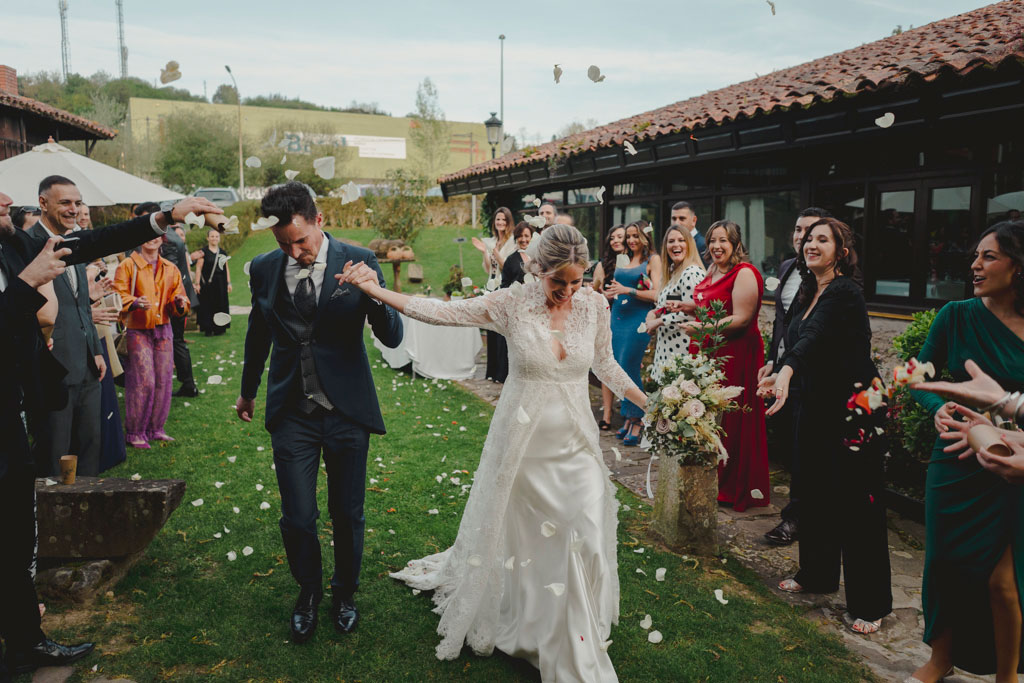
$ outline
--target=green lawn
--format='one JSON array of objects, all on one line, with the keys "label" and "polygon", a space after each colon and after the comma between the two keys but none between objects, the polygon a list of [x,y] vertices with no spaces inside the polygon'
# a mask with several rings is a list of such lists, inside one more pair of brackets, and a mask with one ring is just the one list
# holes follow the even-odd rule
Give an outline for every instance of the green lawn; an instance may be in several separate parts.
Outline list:
[{"label": "green lawn", "polygon": [[[454,383],[418,381],[384,367],[376,350],[369,353],[389,434],[372,438],[368,464],[366,547],[358,602],[363,618],[356,632],[343,637],[323,623],[312,641],[299,647],[288,643],[288,620],[297,589],[287,569],[277,523],[280,509],[269,438],[262,425],[264,392],[257,399],[257,422],[245,425],[232,412],[239,385],[245,324],[239,318],[226,335],[209,339],[189,332],[197,377],[205,393],[196,399],[175,399],[166,430],[178,440],[146,451],[130,451],[128,462],[109,472],[108,477],[183,478],[189,486],[184,501],[142,559],[113,592],[90,607],[69,612],[54,603],[45,625],[52,636],[67,641],[85,638],[97,641],[99,651],[77,667],[76,679],[129,677],[137,681],[218,679],[228,681],[535,681],[540,678],[529,665],[500,654],[484,659],[465,651],[459,660],[442,662],[434,658],[437,618],[427,595],[416,595],[386,575],[411,560],[452,544],[466,498],[448,478],[454,475],[467,484],[475,469],[493,410]],[[619,557],[622,592],[620,625],[613,629],[610,653],[622,681],[860,681],[872,677],[839,643],[768,592],[754,576],[721,559],[685,559],[662,550],[647,540],[645,529],[649,508],[623,488],[618,497],[630,509],[621,513]],[[648,613],[665,641],[652,645],[638,622]],[[324,477],[319,488],[324,547],[330,543]],[[728,605],[719,604],[712,591],[723,588]],[[224,384],[208,385],[207,376],[221,374]],[[668,569],[665,582],[654,580],[659,566]],[[330,553],[325,551],[325,570],[331,570]],[[252,239],[253,251],[266,236]]]},{"label": "green lawn", "polygon": [[[464,226],[424,227],[414,245],[417,261],[424,268],[424,283],[410,284],[407,279],[408,265],[402,265],[402,290],[407,293],[419,292],[427,284],[432,286],[434,294],[440,295],[442,286],[447,280],[450,267],[459,263],[459,245],[453,241],[458,236],[469,238],[474,234],[471,228]],[[244,264],[259,254],[277,248],[272,232],[268,230],[253,233],[236,253],[232,253],[229,265],[233,284],[246,282],[247,278],[243,271]],[[482,267],[480,254],[468,241],[462,245],[464,267],[468,276],[481,285],[487,280]],[[375,235],[371,229],[329,229],[329,233],[335,237],[357,241],[366,246]],[[236,305],[249,305],[249,295],[248,287],[234,287],[229,301]],[[388,264],[381,264],[388,284],[392,286],[392,267]]]}]

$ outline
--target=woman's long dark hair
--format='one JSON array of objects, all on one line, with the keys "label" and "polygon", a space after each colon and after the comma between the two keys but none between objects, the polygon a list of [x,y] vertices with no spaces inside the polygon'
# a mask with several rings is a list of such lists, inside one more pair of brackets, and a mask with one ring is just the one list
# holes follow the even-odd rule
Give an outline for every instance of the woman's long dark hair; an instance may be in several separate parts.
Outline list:
[{"label": "woman's long dark hair", "polygon": [[[615,225],[608,231],[604,245],[602,260],[601,260],[605,283],[610,282],[614,277],[617,253],[611,248],[611,238],[615,231],[621,229],[625,231],[625,225]],[[623,253],[626,253],[625,240],[625,235],[623,238]]]},{"label": "woman's long dark hair", "polygon": [[[1024,221],[1004,221],[995,224],[983,231],[978,240],[978,245],[987,235],[994,234],[998,245],[1001,252],[1011,259],[1017,269],[1012,280],[1012,288],[1015,296],[1014,307],[1018,314],[1024,315]],[[974,250],[977,251],[977,243]]]},{"label": "woman's long dark hair", "polygon": [[801,277],[801,284],[799,292],[800,301],[804,303],[812,300],[817,289],[817,281],[815,276],[807,267],[804,254],[804,247],[810,239],[812,231],[819,226],[825,225],[829,227],[834,240],[836,257],[834,268],[836,276],[845,276],[850,278],[859,285],[863,287],[863,283],[858,265],[858,257],[855,248],[855,237],[851,228],[846,224],[832,217],[823,217],[808,227],[801,242],[797,257],[797,264]]}]

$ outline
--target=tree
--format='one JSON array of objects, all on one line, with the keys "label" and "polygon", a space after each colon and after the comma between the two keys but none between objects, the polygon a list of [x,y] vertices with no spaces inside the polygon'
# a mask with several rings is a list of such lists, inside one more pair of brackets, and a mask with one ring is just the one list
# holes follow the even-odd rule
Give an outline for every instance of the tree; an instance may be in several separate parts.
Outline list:
[{"label": "tree", "polygon": [[386,239],[402,239],[408,245],[412,244],[427,221],[427,213],[425,193],[428,188],[428,180],[405,169],[399,169],[386,172],[388,187],[383,193],[370,193],[364,197],[371,214],[370,221],[376,232]]},{"label": "tree", "polygon": [[555,133],[551,140],[564,138],[597,127],[600,123],[595,119],[590,118],[585,123],[575,120],[565,125]]},{"label": "tree", "polygon": [[418,173],[434,184],[448,162],[450,146],[450,125],[445,119],[445,115],[439,104],[437,88],[427,76],[417,88],[416,99],[416,109],[410,116],[412,120],[409,136],[414,150],[413,160]]},{"label": "tree", "polygon": [[180,188],[186,192],[200,186],[232,186],[238,179],[237,133],[233,121],[220,116],[188,112],[177,112],[162,120],[163,144],[156,163],[157,176],[164,185]]},{"label": "tree", "polygon": [[239,103],[238,94],[235,88],[231,85],[225,84],[220,84],[211,98],[212,103],[225,104],[230,104],[235,105]]}]

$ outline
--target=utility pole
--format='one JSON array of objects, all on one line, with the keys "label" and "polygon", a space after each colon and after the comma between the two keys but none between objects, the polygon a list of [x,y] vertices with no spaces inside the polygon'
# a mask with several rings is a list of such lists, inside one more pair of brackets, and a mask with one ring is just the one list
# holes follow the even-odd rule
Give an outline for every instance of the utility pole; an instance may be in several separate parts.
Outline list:
[{"label": "utility pole", "polygon": [[127,63],[127,58],[128,52],[125,41],[124,30],[124,19],[123,0],[116,0],[116,4],[118,23],[118,39],[120,62],[120,77],[123,81],[128,78]]},{"label": "utility pole", "polygon": [[240,91],[229,64],[224,67],[231,77],[235,88],[238,107],[238,151],[239,173],[239,196],[244,199],[244,174],[243,151],[242,128],[242,115]]},{"label": "utility pole", "polygon": [[[505,34],[499,34],[500,46],[500,104],[499,109],[501,121],[504,123],[505,120],[503,106],[504,93],[503,76],[503,58]],[[502,126],[499,143],[503,152],[504,136]]]},{"label": "utility pole", "polygon": [[71,69],[70,65],[69,50],[69,39],[67,22],[68,0],[58,0],[61,29],[61,52],[63,77],[66,84]]}]

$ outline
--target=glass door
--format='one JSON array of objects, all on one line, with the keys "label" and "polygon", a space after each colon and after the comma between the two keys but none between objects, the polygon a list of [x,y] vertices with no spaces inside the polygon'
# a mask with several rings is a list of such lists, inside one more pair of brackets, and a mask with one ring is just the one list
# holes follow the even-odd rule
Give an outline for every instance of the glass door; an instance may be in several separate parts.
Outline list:
[{"label": "glass door", "polygon": [[867,275],[867,290],[876,300],[915,306],[961,299],[970,294],[967,288],[971,249],[977,233],[974,217],[977,192],[970,179],[926,179],[901,183],[875,185],[872,199],[871,226],[864,262]]}]

